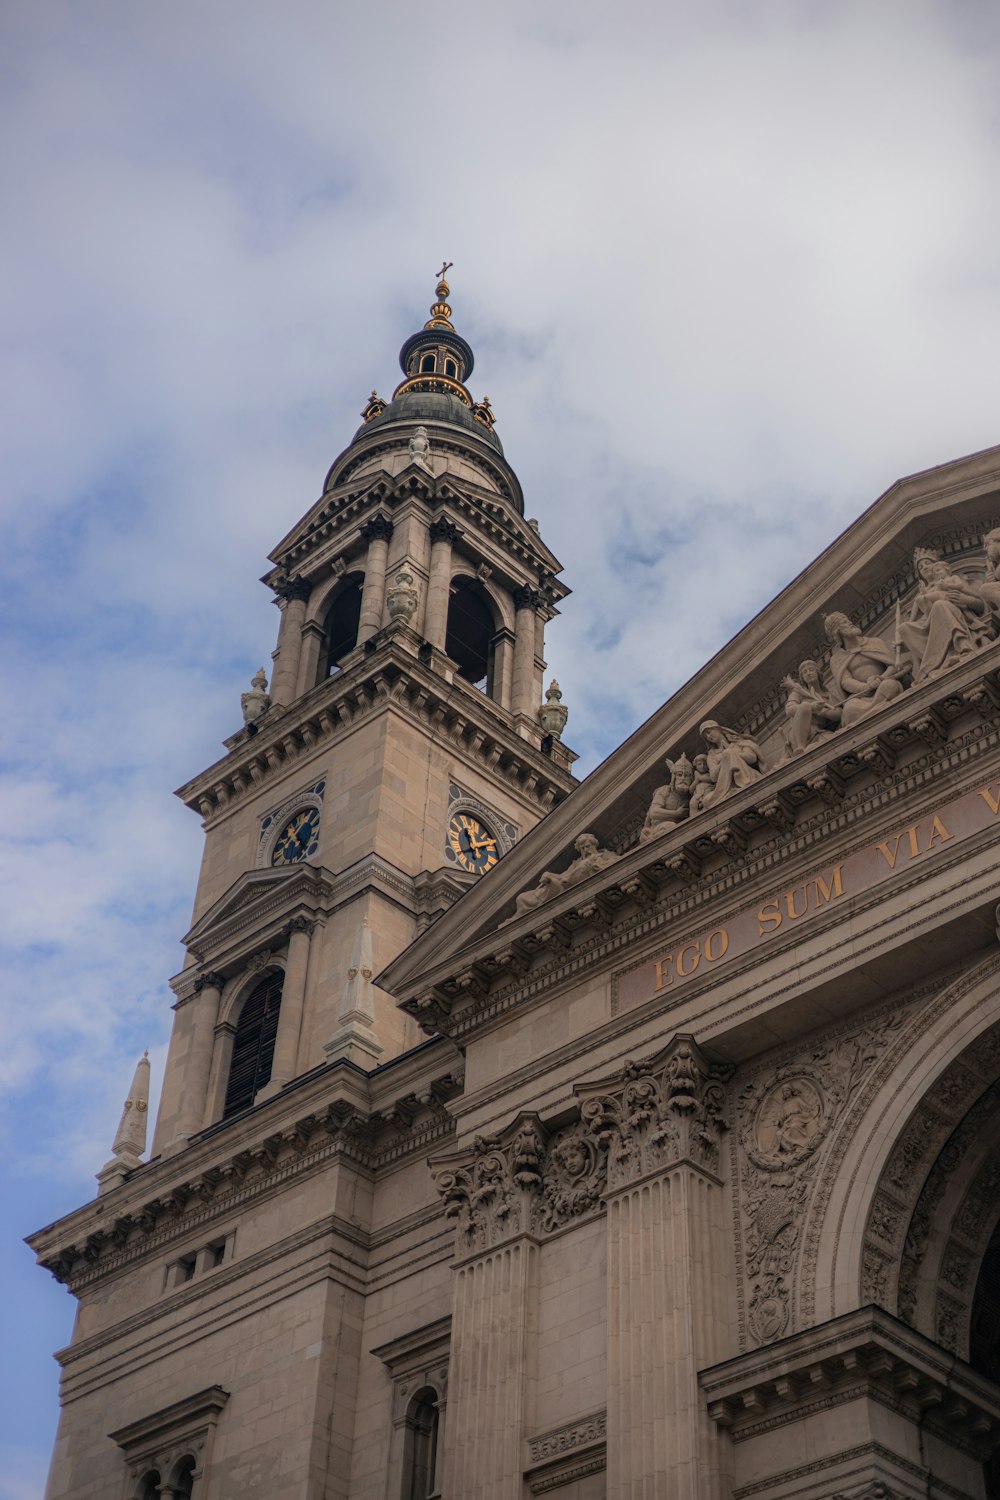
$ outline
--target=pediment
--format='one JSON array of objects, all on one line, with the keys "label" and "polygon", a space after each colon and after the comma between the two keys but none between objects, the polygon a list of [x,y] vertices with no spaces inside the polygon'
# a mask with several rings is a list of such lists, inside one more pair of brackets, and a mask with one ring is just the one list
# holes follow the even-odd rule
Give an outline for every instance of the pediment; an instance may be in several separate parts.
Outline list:
[{"label": "pediment", "polygon": [[288,908],[304,902],[311,906],[328,891],[332,877],[329,872],[311,865],[301,865],[285,868],[271,868],[248,871],[241,875],[192,927],[182,940],[188,950],[206,956],[222,944],[231,941],[238,929],[263,927],[271,916],[287,913]]},{"label": "pediment", "polygon": [[[947,740],[949,719],[978,705],[992,713],[1000,697],[987,682],[992,671],[1000,675],[1000,588],[977,609],[967,597],[986,582],[990,571],[983,538],[1000,524],[1000,446],[897,482],[507,855],[485,879],[389,967],[378,981],[403,1000],[478,962],[491,948],[501,953],[532,927],[558,919],[569,902],[584,905],[609,884],[610,873],[642,865],[640,839],[654,793],[670,779],[665,760],[694,759],[710,749],[699,727],[710,720],[734,733],[732,762],[749,741],[758,750],[758,776],[730,786],[722,799],[653,838],[648,850],[673,856],[701,840],[705,851],[738,844],[769,817],[777,829],[794,826],[797,799],[836,796],[837,781],[880,757],[891,765],[895,746],[916,739]],[[858,683],[844,667],[845,640],[828,634],[824,621],[841,614],[860,631],[877,666],[898,673],[899,693],[877,702],[844,707]],[[817,737],[798,748],[789,746],[789,679],[807,659],[819,663],[821,696],[840,711],[811,721]],[[519,894],[537,888],[545,871],[564,872],[574,857],[574,841],[591,831],[609,858],[561,896],[556,885],[529,918],[515,909]],[[917,576],[916,549],[934,550],[955,584],[940,577],[942,602],[932,611],[933,579]],[[963,637],[957,621],[961,616],[971,630]],[[933,664],[921,675],[922,659]]]}]

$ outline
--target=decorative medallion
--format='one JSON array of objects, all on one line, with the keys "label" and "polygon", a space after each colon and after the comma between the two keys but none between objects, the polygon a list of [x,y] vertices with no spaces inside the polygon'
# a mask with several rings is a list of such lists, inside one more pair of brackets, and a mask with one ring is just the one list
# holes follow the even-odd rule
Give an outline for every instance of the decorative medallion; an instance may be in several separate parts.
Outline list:
[{"label": "decorative medallion", "polygon": [[773,1171],[798,1165],[816,1149],[825,1133],[828,1121],[824,1098],[816,1083],[805,1076],[794,1076],[780,1081],[771,1088],[761,1101],[748,1145],[748,1153],[757,1165]]}]

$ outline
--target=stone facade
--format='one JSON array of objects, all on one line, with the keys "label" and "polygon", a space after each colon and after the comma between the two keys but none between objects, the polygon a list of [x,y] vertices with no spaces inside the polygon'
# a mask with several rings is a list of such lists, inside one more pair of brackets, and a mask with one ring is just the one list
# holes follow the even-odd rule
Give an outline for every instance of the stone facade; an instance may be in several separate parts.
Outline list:
[{"label": "stone facade", "polygon": [[[227,742],[227,757],[181,790],[206,821],[206,850],[152,1159],[118,1158],[97,1199],[32,1238],[39,1258],[79,1299],[79,1322],[63,1363],[63,1412],[49,1489],[52,1500],[341,1496],[356,1500],[598,1500],[971,1500],[1000,1493],[1000,1232],[1000,636],[996,623],[1000,448],[900,482],[567,800],[571,755],[541,719],[543,622],[560,595],[558,565],[526,522],[486,404],[467,396],[472,351],[453,331],[442,282],[429,326],[403,346],[404,382],[390,404],[374,396],[319,502],[272,557],[282,623],[269,701]],[[260,974],[283,975],[271,1079],[246,1107],[224,1113],[242,1006]],[[358,573],[355,636],[329,673],[318,669],[343,618],[335,602]],[[474,596],[495,606],[484,689],[477,667]]]}]

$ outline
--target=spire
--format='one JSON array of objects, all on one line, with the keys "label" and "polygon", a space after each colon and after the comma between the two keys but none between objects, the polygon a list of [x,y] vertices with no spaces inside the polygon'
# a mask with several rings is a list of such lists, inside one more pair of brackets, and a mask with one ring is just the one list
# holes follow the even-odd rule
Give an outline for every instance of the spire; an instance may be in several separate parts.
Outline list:
[{"label": "spire", "polygon": [[441,270],[438,274],[439,278],[436,288],[436,301],[430,308],[431,317],[425,325],[425,329],[442,328],[454,331],[453,326],[450,320],[452,310],[446,300],[450,294],[450,288],[448,283],[445,279],[445,274],[453,266],[452,262],[444,261]]},{"label": "spire", "polygon": [[149,1057],[147,1049],[136,1066],[112,1148],[112,1157],[97,1175],[100,1193],[104,1193],[119,1183],[141,1164],[140,1158],[146,1147],[150,1075]]},{"label": "spire", "polygon": [[375,1011],[372,981],[373,967],[372,933],[366,916],[357,929],[352,957],[338,1007],[337,1028],[333,1036],[323,1047],[329,1062],[345,1059],[368,1068],[375,1066],[382,1051],[374,1031]]}]

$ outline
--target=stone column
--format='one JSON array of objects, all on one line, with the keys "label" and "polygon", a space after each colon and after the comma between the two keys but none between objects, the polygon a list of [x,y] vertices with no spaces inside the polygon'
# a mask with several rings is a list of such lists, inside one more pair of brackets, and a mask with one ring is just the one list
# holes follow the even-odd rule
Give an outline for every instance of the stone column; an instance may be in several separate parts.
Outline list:
[{"label": "stone column", "polygon": [[522,1116],[486,1150],[467,1149],[430,1162],[448,1214],[458,1220],[448,1391],[449,1421],[444,1441],[443,1500],[522,1500],[524,1438],[531,1415],[537,1334],[538,1215],[545,1136],[536,1116]]},{"label": "stone column", "polygon": [[721,1488],[717,1438],[698,1390],[698,1371],[721,1358],[721,1301],[719,1251],[723,1233],[722,1186],[717,1173],[723,1095],[720,1073],[705,1060],[692,1038],[678,1037],[656,1058],[626,1070],[621,1086],[607,1093],[608,1082],[579,1089],[582,1117],[607,1145],[608,1326],[607,1498],[616,1500],[719,1500]]},{"label": "stone column", "polygon": [[432,645],[442,650],[445,646],[452,566],[452,548],[460,533],[457,527],[449,520],[441,518],[432,522],[429,528],[431,549],[424,629],[424,638]]},{"label": "stone column", "polygon": [[277,652],[270,690],[272,703],[283,706],[292,702],[296,692],[302,643],[302,630],[305,618],[306,604],[311,592],[311,586],[305,579],[292,579],[281,588],[280,597],[284,600]]},{"label": "stone column", "polygon": [[180,1116],[174,1138],[176,1142],[185,1141],[205,1127],[216,1030],[225,978],[221,973],[205,972],[195,980],[195,997],[188,1003],[193,1007],[188,1054],[184,1076]]},{"label": "stone column", "polygon": [[359,645],[374,635],[381,629],[386,586],[386,577],[388,546],[393,530],[393,524],[390,519],[379,513],[371,517],[361,528],[361,535],[368,544],[357,641]]},{"label": "stone column", "polygon": [[315,925],[310,919],[300,916],[292,919],[288,926],[288,946],[270,1083],[258,1094],[259,1099],[268,1098],[275,1094],[296,1076],[296,1061],[304,1007],[311,935]]},{"label": "stone column", "polygon": [[536,707],[534,696],[536,637],[536,611],[540,602],[540,595],[537,590],[526,587],[516,589],[513,596],[516,610],[513,674],[512,708],[514,713],[533,715]]},{"label": "stone column", "polygon": [[503,707],[510,710],[512,702],[512,684],[515,634],[505,627],[497,631],[492,640],[494,655],[493,680],[493,698]]}]

